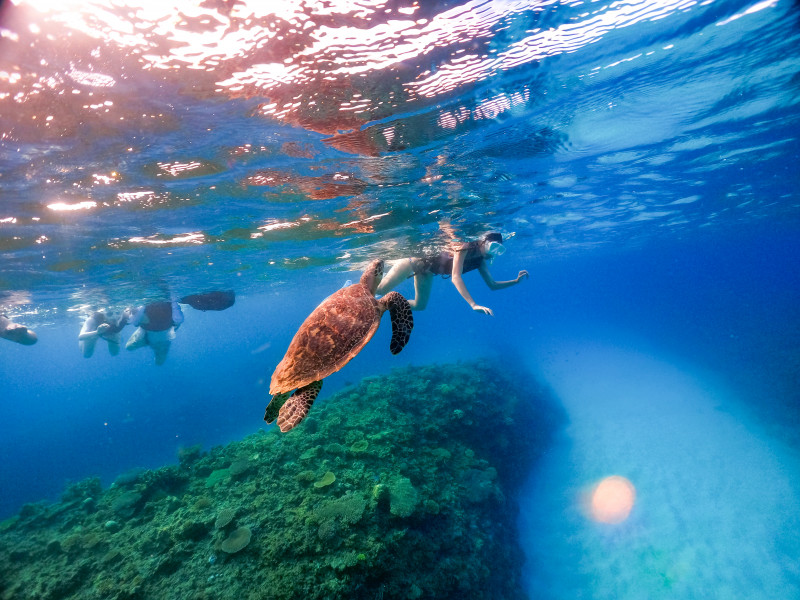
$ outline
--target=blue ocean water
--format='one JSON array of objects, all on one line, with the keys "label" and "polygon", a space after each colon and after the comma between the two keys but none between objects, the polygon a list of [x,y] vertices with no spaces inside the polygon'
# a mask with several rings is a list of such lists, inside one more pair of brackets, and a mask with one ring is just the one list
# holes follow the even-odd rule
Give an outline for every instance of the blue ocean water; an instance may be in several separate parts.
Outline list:
[{"label": "blue ocean water", "polygon": [[[794,598],[800,595],[799,535],[800,197],[798,190],[800,51],[797,4],[785,0],[578,2],[276,3],[268,9],[244,3],[217,6],[80,3],[12,3],[0,11],[0,302],[8,316],[37,330],[36,346],[0,342],[0,517],[10,516],[26,502],[57,499],[66,483],[99,474],[106,484],[129,469],[173,463],[181,446],[222,444],[262,428],[269,378],[300,322],[319,302],[377,257],[393,260],[496,229],[505,234],[507,251],[490,266],[497,280],[527,269],[531,279],[493,294],[474,272],[464,277],[475,300],[494,309],[494,318],[472,312],[448,280],[436,279],[428,310],[416,314],[411,342],[398,357],[389,355],[386,323],[357,359],[326,380],[322,399],[349,383],[400,366],[489,357],[512,358],[554,391],[569,420],[518,499],[527,588],[533,598]],[[156,366],[149,348],[110,356],[100,344],[91,360],[82,357],[76,339],[88,310],[138,305],[211,289],[235,289],[237,304],[223,312],[186,311],[164,366]],[[591,485],[610,474],[627,477],[638,491],[630,517],[620,524],[596,523],[582,501]],[[412,296],[410,280],[398,290]]]}]

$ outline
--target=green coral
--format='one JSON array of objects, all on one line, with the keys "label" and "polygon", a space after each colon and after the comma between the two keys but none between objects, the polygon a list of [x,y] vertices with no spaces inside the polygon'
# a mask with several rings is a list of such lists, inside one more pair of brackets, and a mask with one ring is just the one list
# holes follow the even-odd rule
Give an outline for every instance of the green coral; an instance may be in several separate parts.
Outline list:
[{"label": "green coral", "polygon": [[365,438],[354,443],[350,447],[350,451],[354,453],[361,453],[366,451],[369,447],[369,443]]},{"label": "green coral", "polygon": [[297,481],[302,482],[308,483],[316,480],[316,474],[312,471],[306,470],[295,474],[294,477]]},{"label": "green coral", "polygon": [[389,502],[391,514],[400,517],[407,517],[413,514],[419,500],[419,495],[416,489],[408,478],[404,477],[396,477],[389,482]]},{"label": "green coral", "polygon": [[358,523],[361,519],[367,504],[365,499],[360,495],[353,493],[347,493],[342,497],[326,503],[321,506],[316,512],[317,518],[321,520],[334,519],[339,519],[344,523],[350,525]]},{"label": "green coral", "polygon": [[484,502],[495,494],[499,493],[494,484],[497,474],[495,469],[491,467],[487,469],[469,469],[465,471],[462,477],[462,485],[464,489],[466,499],[470,502]]},{"label": "green coral", "polygon": [[116,516],[126,518],[132,516],[137,509],[143,497],[141,492],[132,490],[123,493],[115,498],[111,505],[112,511]]},{"label": "green coral", "polygon": [[231,463],[229,467],[229,473],[231,477],[241,477],[247,473],[250,470],[251,464],[250,460],[247,458],[239,458]]},{"label": "green coral", "polygon": [[251,530],[247,527],[240,527],[233,531],[220,545],[220,549],[227,553],[232,554],[239,552],[243,549],[250,543],[252,536]]},{"label": "green coral", "polygon": [[211,472],[206,479],[205,484],[206,488],[211,488],[223,481],[227,479],[230,475],[230,471],[227,467],[223,469],[218,469]]},{"label": "green coral", "polygon": [[315,459],[317,455],[319,449],[315,446],[304,451],[298,458],[303,461]]},{"label": "green coral", "polygon": [[337,442],[334,442],[329,444],[325,445],[324,450],[326,454],[341,455],[346,453],[347,449],[345,446]]},{"label": "green coral", "polygon": [[314,488],[321,488],[326,487],[332,484],[336,481],[336,477],[334,473],[329,471],[324,474],[322,478],[314,483]]},{"label": "green coral", "polygon": [[371,377],[321,402],[290,436],[270,428],[203,454],[197,446],[181,451],[180,465],[128,473],[104,491],[94,479],[70,486],[59,504],[28,504],[0,528],[0,600],[80,598],[118,600],[137,598],[180,598],[234,600],[453,598],[482,600],[523,599],[513,495],[559,419],[532,382],[484,361],[399,369],[381,377]]},{"label": "green coral", "polygon": [[234,518],[236,513],[235,509],[229,508],[224,508],[220,510],[214,523],[214,529],[220,529],[225,528]]}]

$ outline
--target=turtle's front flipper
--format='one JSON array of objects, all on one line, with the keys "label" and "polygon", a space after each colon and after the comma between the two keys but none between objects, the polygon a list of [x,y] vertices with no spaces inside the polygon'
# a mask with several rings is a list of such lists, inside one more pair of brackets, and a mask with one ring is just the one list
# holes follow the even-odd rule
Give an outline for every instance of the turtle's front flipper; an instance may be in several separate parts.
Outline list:
[{"label": "turtle's front flipper", "polygon": [[390,343],[390,350],[392,354],[398,354],[404,347],[408,341],[410,333],[413,328],[413,318],[411,308],[407,300],[399,293],[393,291],[383,297],[380,301],[390,313],[392,328],[392,337]]},{"label": "turtle's front flipper", "polygon": [[297,389],[291,397],[287,400],[280,409],[277,422],[281,432],[286,432],[298,425],[307,414],[322,387],[322,381],[315,381],[305,386]]},{"label": "turtle's front flipper", "polygon": [[288,392],[273,395],[270,402],[266,408],[265,412],[264,419],[268,424],[272,423],[278,416],[280,410],[291,394]]}]

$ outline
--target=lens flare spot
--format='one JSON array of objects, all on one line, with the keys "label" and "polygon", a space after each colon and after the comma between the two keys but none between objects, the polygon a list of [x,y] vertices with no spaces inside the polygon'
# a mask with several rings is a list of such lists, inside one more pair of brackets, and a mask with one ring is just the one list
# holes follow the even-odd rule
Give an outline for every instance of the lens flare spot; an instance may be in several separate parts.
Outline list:
[{"label": "lens flare spot", "polygon": [[626,478],[614,475],[605,478],[596,485],[591,493],[590,512],[591,518],[598,522],[615,524],[625,521],[628,517],[633,507],[635,501],[636,491],[632,483]]}]

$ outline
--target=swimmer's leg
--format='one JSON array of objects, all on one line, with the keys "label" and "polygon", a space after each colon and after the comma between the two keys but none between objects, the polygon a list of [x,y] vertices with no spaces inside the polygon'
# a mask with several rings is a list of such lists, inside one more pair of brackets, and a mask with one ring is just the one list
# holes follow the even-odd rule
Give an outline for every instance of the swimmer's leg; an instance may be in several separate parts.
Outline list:
[{"label": "swimmer's leg", "polygon": [[78,343],[84,357],[87,358],[91,358],[94,352],[96,343],[96,338],[88,338],[90,339],[80,340]]},{"label": "swimmer's leg", "polygon": [[150,344],[153,350],[155,359],[155,365],[163,365],[167,357],[167,355],[171,345],[171,341],[158,341],[160,342]]},{"label": "swimmer's leg", "polygon": [[426,307],[431,293],[434,276],[432,272],[426,272],[415,275],[414,279],[415,289],[415,299],[408,302],[412,310],[413,311],[423,311]]},{"label": "swimmer's leg", "polygon": [[147,335],[146,331],[140,327],[138,327],[131,336],[128,341],[126,345],[126,350],[134,350],[142,347],[148,344]]},{"label": "swimmer's leg", "polygon": [[120,350],[120,346],[121,342],[119,333],[115,333],[105,338],[108,344],[109,353],[113,356],[119,355]]},{"label": "swimmer's leg", "polygon": [[384,295],[393,289],[407,278],[414,274],[414,268],[411,259],[400,259],[394,263],[386,275],[382,279],[377,290],[377,294]]}]

